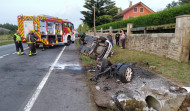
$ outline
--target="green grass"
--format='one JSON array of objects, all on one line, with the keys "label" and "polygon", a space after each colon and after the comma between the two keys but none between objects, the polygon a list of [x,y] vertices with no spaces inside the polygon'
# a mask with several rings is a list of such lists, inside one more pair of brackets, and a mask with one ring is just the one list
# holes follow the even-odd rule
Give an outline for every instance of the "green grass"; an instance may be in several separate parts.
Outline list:
[{"label": "green grass", "polygon": [[174,60],[169,59],[162,57],[160,57],[156,55],[143,52],[131,50],[125,49],[120,49],[120,47],[116,46],[113,47],[114,53],[114,54],[111,59],[111,60],[113,63],[126,62],[137,62],[137,64],[141,65],[148,62],[150,66],[156,66],[156,69],[152,70],[163,76],[169,79],[174,82],[178,83],[181,85],[183,85],[190,86],[190,66],[188,63],[178,62]]},{"label": "green grass", "polygon": [[13,40],[11,36],[12,35],[0,35],[0,41],[9,40]]},{"label": "green grass", "polygon": [[0,41],[0,46],[10,44],[14,43],[14,41],[12,40],[7,40],[5,41]]},{"label": "green grass", "polygon": [[0,46],[14,43],[12,38],[11,35],[0,35]]},{"label": "green grass", "polygon": [[[79,54],[81,55],[81,59],[83,64],[83,66],[87,67],[88,66],[94,66],[96,63],[96,61],[87,56],[83,55],[85,54]],[[80,48],[79,39],[76,39],[75,42],[78,49]]]},{"label": "green grass", "polygon": [[75,39],[75,42],[78,49],[80,48],[79,39]]}]

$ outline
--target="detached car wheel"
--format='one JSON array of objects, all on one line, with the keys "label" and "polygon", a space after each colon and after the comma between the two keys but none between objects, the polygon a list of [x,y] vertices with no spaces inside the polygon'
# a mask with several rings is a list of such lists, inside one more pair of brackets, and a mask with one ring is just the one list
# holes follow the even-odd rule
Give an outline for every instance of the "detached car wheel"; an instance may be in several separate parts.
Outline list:
[{"label": "detached car wheel", "polygon": [[100,71],[101,72],[102,72],[107,68],[108,64],[108,60],[104,58],[97,64],[97,65]]},{"label": "detached car wheel", "polygon": [[133,77],[133,73],[134,75],[133,69],[127,65],[123,65],[123,67],[122,65],[118,72],[119,78],[122,83],[126,83],[131,82],[131,81]]}]

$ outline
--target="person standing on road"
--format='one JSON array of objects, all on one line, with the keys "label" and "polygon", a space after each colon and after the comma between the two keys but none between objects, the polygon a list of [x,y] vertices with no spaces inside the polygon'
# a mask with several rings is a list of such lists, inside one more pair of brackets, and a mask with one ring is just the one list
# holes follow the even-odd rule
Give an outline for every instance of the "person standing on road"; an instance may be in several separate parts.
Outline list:
[{"label": "person standing on road", "polygon": [[36,48],[36,41],[38,38],[34,33],[32,29],[27,36],[27,41],[29,48],[29,56],[34,55],[38,54],[37,53]]},{"label": "person standing on road", "polygon": [[123,30],[121,30],[121,34],[120,38],[122,46],[122,47],[120,48],[125,49],[125,35]]},{"label": "person standing on road", "polygon": [[111,43],[113,47],[113,41],[111,31],[107,37],[107,41],[108,39]]},{"label": "person standing on road", "polygon": [[119,30],[115,36],[116,44],[118,47],[119,45],[119,41],[120,37]]},{"label": "person standing on road", "polygon": [[22,56],[24,54],[23,47],[21,39],[22,40],[21,34],[20,36],[19,31],[18,29],[16,34],[15,32],[13,39],[15,43],[17,54],[18,55],[20,55],[19,49],[20,47],[21,53]]}]

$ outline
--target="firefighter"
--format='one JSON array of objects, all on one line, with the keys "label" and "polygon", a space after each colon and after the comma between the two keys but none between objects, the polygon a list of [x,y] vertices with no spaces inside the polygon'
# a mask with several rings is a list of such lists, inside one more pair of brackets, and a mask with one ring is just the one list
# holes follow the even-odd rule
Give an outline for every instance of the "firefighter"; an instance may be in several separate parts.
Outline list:
[{"label": "firefighter", "polygon": [[[17,54],[17,55],[21,55],[19,54],[23,55],[24,54],[22,42],[21,40],[22,40],[20,33],[19,35],[19,30],[17,30],[17,33],[15,33],[13,38],[15,43]],[[20,47],[21,52],[20,54],[19,49]]]},{"label": "firefighter", "polygon": [[27,36],[27,41],[29,49],[29,56],[34,55],[38,54],[37,53],[36,48],[36,40],[39,38],[34,34],[33,30],[30,30],[29,34]]}]

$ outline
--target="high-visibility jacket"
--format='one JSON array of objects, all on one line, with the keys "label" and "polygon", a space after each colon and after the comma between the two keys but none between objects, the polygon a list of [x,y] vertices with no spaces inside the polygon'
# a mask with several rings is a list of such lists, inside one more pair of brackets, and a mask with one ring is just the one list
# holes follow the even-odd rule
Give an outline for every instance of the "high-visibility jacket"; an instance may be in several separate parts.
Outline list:
[{"label": "high-visibility jacket", "polygon": [[16,36],[16,41],[21,41],[22,39],[20,34],[15,33],[14,35]]}]

